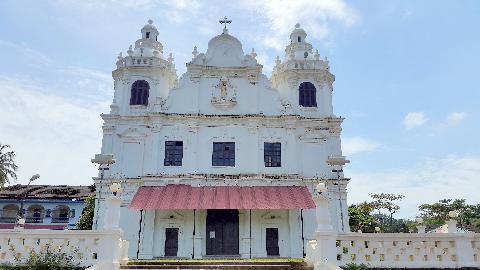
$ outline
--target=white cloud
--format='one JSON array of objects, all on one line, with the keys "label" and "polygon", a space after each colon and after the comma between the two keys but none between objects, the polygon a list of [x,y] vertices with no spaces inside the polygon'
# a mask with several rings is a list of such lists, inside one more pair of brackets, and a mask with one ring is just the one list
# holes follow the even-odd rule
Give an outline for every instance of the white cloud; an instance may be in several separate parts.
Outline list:
[{"label": "white cloud", "polygon": [[362,172],[348,171],[348,166],[346,169],[346,176],[352,178],[349,187],[349,203],[355,203],[370,199],[367,194],[380,192],[402,194],[406,196],[400,203],[401,208],[397,216],[411,218],[418,214],[418,205],[425,203],[432,203],[445,198],[465,198],[470,203],[479,203],[477,190],[480,190],[480,181],[478,181],[480,173],[480,156],[467,156],[461,157],[452,155],[444,158],[436,159],[426,159],[421,163],[409,168],[383,172]]},{"label": "white cloud", "polygon": [[374,150],[378,149],[380,145],[378,143],[359,137],[355,137],[351,138],[347,138],[342,140],[342,151],[344,155],[349,156],[350,156],[361,153],[374,151]]},{"label": "white cloud", "polygon": [[53,62],[50,57],[43,53],[30,47],[27,43],[17,43],[1,40],[0,41],[0,49],[5,51],[9,51],[13,53],[17,58],[22,58],[26,60],[30,64],[28,65],[45,66],[49,65]]},{"label": "white cloud", "polygon": [[84,0],[80,1],[64,0],[56,0],[55,2],[65,7],[78,9],[79,8],[85,11],[89,11],[103,9],[111,11],[112,9],[119,8],[125,10],[137,10],[146,12],[157,9],[161,11],[162,15],[162,18],[174,23],[180,23],[185,21],[190,18],[192,14],[196,13],[201,8],[201,3],[197,0]]},{"label": "white cloud", "polygon": [[446,116],[444,120],[438,123],[437,123],[431,127],[433,131],[432,135],[444,134],[442,133],[448,130],[448,129],[458,125],[462,122],[464,121],[467,116],[467,113],[463,112],[452,112]]},{"label": "white cloud", "polygon": [[332,23],[340,23],[344,25],[349,26],[357,22],[358,17],[351,7],[341,0],[328,0],[320,1],[298,0],[293,2],[288,0],[271,0],[261,1],[249,0],[240,3],[249,10],[258,14],[258,20],[266,26],[270,31],[257,36],[257,41],[264,45],[275,49],[279,51],[283,50],[288,41],[288,37],[294,26],[298,21],[304,28],[308,34],[319,40],[323,40],[329,35],[329,31]]},{"label": "white cloud", "polygon": [[38,184],[52,184],[87,185],[92,183],[91,177],[96,175],[96,170],[89,160],[100,150],[101,138],[101,119],[98,115],[107,108],[100,109],[101,105],[91,106],[85,106],[77,104],[76,100],[71,100],[49,93],[50,89],[46,89],[37,83],[29,80],[0,77],[0,115],[4,116],[0,120],[0,143],[5,144],[10,144],[17,153],[16,161],[19,167],[19,183],[25,183],[25,179],[36,173],[41,174]]},{"label": "white cloud", "polygon": [[403,125],[408,129],[410,129],[424,125],[428,120],[423,112],[409,112],[405,117],[403,120]]},{"label": "white cloud", "polygon": [[446,124],[449,125],[454,125],[458,124],[464,120],[466,118],[467,114],[464,112],[453,112],[447,116],[446,120]]}]

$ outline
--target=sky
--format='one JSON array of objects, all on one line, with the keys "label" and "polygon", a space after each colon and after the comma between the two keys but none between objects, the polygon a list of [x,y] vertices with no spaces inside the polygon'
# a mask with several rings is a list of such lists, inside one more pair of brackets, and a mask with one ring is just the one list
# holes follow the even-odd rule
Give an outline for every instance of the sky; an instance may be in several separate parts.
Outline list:
[{"label": "sky", "polygon": [[16,161],[19,166],[17,183],[26,184],[32,174],[40,173],[38,184],[90,185],[97,169],[89,160],[100,151],[102,135],[100,113],[108,112],[113,96],[113,82],[111,75],[119,52],[125,52],[140,36],[140,29],[151,18],[159,30],[165,53],[173,53],[178,76],[184,73],[194,45],[203,53],[210,39],[221,32],[220,18],[227,16],[233,21],[228,32],[241,40],[245,53],[254,48],[266,75],[270,76],[277,55],[282,57],[295,23],[299,22],[308,34],[307,41],[319,50],[321,57],[328,57],[332,72],[336,77],[333,96],[335,114],[346,118],[343,125],[342,148],[351,163],[345,167],[345,176],[350,178],[348,203],[357,203],[369,199],[369,194],[383,192],[404,195],[397,217],[415,218],[419,204],[432,203],[444,198],[465,198],[470,203],[480,203],[480,149],[478,139],[480,131],[480,27],[480,1],[414,1],[398,0],[356,1],[334,0],[298,0],[236,1],[234,5],[230,1],[142,0],[85,0],[81,1],[59,0],[44,1],[5,0],[0,2],[0,144],[10,144],[17,154]]}]

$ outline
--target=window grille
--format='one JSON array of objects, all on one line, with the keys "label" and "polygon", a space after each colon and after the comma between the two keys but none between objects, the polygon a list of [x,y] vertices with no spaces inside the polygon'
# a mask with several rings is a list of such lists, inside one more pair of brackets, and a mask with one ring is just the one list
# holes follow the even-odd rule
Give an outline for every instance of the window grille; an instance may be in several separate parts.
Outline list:
[{"label": "window grille", "polygon": [[317,107],[316,98],[316,89],[314,85],[312,83],[308,82],[303,82],[300,84],[299,91],[299,105],[303,107]]},{"label": "window grille", "polygon": [[147,81],[143,80],[137,80],[132,84],[131,91],[130,105],[143,105],[147,106],[148,104],[149,90],[149,85]]},{"label": "window grille", "polygon": [[183,152],[183,141],[165,141],[165,153],[164,166],[182,166]]},{"label": "window grille", "polygon": [[213,144],[212,161],[212,165],[215,166],[228,166],[235,167],[235,143],[233,142],[214,142]]},{"label": "window grille", "polygon": [[272,143],[266,142],[264,142],[264,157],[265,167],[281,167],[281,143],[277,142]]}]

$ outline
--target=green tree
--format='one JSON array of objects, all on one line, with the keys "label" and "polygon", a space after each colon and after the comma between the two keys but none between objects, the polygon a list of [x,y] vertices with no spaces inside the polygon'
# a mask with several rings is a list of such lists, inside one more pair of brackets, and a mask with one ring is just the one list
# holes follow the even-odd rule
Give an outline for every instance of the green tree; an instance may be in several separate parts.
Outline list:
[{"label": "green tree", "polygon": [[381,232],[400,233],[404,233],[413,232],[415,229],[416,224],[415,221],[406,219],[401,219],[391,218],[389,215],[380,213],[381,214],[374,214],[373,217],[375,221],[375,226],[378,226],[381,230]]},{"label": "green tree", "polygon": [[364,232],[373,232],[374,228],[374,218],[371,213],[373,209],[370,203],[364,202],[356,205],[351,205],[348,209],[349,219],[349,223],[351,231],[356,231],[361,230]]},{"label": "green tree", "polygon": [[467,225],[480,225],[480,205],[467,205],[465,199],[443,199],[436,203],[430,204],[423,204],[419,206],[420,216],[424,219],[424,223],[428,226],[436,227],[444,224],[449,218],[449,212],[452,211],[456,212],[458,215],[457,220],[460,226]]},{"label": "green tree", "polygon": [[385,193],[380,193],[378,194],[370,194],[370,197],[374,200],[369,204],[371,204],[373,209],[381,211],[381,210],[385,210],[389,213],[390,219],[390,228],[389,228],[385,231],[389,232],[393,232],[395,231],[393,227],[393,214],[397,212],[400,208],[400,206],[395,202],[404,198],[404,196],[402,195],[393,194]]},{"label": "green tree", "polygon": [[10,183],[10,179],[16,180],[17,178],[16,172],[18,168],[14,161],[15,156],[15,152],[10,150],[10,146],[6,145],[0,144],[0,187],[4,187],[6,183],[7,184]]},{"label": "green tree", "polygon": [[92,194],[84,201],[85,208],[84,208],[80,217],[77,223],[77,229],[82,230],[90,230],[92,229],[94,213],[95,205],[95,196],[96,195]]}]

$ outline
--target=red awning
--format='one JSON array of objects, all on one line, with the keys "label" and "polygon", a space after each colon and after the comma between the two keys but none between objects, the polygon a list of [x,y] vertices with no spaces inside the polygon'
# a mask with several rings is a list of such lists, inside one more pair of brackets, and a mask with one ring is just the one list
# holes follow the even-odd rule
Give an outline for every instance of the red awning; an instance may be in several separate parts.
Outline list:
[{"label": "red awning", "polygon": [[310,193],[306,187],[296,186],[259,186],[249,187],[227,186],[212,186],[194,187],[181,184],[153,187],[140,187],[129,206],[132,209],[238,209],[304,209],[315,208],[315,204],[313,201]]}]

